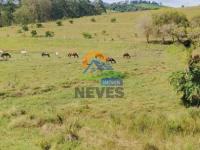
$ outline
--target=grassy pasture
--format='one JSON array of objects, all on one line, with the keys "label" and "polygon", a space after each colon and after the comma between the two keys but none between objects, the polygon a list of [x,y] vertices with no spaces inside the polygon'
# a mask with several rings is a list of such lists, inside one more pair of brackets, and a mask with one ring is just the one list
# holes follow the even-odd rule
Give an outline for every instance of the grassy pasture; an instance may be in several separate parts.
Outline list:
[{"label": "grassy pasture", "polygon": [[[70,24],[68,20],[63,20],[63,26],[57,26],[55,22],[43,23],[44,27],[38,29],[33,25],[29,25],[29,31],[25,33],[16,33],[22,27],[14,26],[0,29],[0,48],[12,53],[13,57],[10,61],[0,61],[0,69],[0,149],[19,150],[31,149],[32,150],[47,149],[50,147],[55,150],[72,149],[100,150],[103,148],[109,150],[122,150],[127,149],[148,150],[151,148],[165,150],[196,150],[200,149],[200,110],[195,108],[186,109],[180,103],[179,97],[169,84],[169,77],[173,71],[182,70],[185,66],[186,53],[184,49],[181,45],[170,45],[146,44],[145,39],[139,32],[137,26],[137,22],[139,18],[152,12],[146,11],[141,12],[129,13],[113,13],[95,17],[96,22],[91,22],[91,17],[86,17],[75,19],[73,24]],[[74,99],[74,88],[80,86],[100,86],[99,82],[83,80],[82,75],[83,69],[81,65],[81,59],[89,50],[98,50],[106,55],[116,58],[118,63],[113,66],[115,70],[120,71],[126,74],[124,81],[125,97],[121,99]],[[200,12],[199,7],[179,9],[190,17],[194,16]],[[70,59],[66,57],[67,52],[74,48],[80,54],[81,58],[77,59]],[[43,37],[46,31],[53,31],[56,37],[50,38]],[[41,51],[47,51],[51,53],[51,58],[41,58]],[[121,59],[124,52],[130,53],[133,57],[129,60]],[[85,39],[82,35],[83,31],[92,34],[93,39]],[[36,30],[41,37],[32,38],[30,34],[31,30]],[[29,53],[28,56],[22,56],[19,51],[27,48]],[[78,139],[70,141],[68,136],[73,134],[78,137]],[[60,54],[60,59],[54,55],[57,50]],[[110,22],[111,18],[117,18],[115,23]],[[137,32],[138,37],[134,36]]]}]

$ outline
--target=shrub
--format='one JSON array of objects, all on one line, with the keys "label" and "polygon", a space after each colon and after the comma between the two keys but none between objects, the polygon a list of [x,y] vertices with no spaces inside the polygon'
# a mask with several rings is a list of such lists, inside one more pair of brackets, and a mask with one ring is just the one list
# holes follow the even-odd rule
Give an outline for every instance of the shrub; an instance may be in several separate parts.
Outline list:
[{"label": "shrub", "polygon": [[109,35],[106,30],[103,30],[102,33],[102,35],[107,36]]},{"label": "shrub", "polygon": [[29,29],[27,25],[23,25],[22,28],[23,31],[29,31]]},{"label": "shrub", "polygon": [[75,22],[73,20],[69,20],[69,23],[72,24]]},{"label": "shrub", "polygon": [[43,24],[41,23],[37,23],[36,26],[38,28],[42,28],[43,26]]},{"label": "shrub", "polygon": [[57,26],[62,26],[62,24],[63,26],[62,21],[58,21],[56,22]]},{"label": "shrub", "polygon": [[102,33],[104,35],[107,33],[106,30],[103,30]]},{"label": "shrub", "polygon": [[16,32],[18,33],[22,33],[22,30],[20,29]]},{"label": "shrub", "polygon": [[111,18],[111,23],[114,23],[118,20],[116,18]]},{"label": "shrub", "polygon": [[188,67],[186,71],[178,72],[173,73],[170,78],[170,83],[176,88],[177,92],[179,92],[183,94],[181,98],[181,99],[183,103],[186,107],[193,106],[200,106],[200,82],[199,77],[200,79],[200,56],[198,55],[194,55],[196,56],[191,57],[188,63]]},{"label": "shrub", "polygon": [[50,31],[46,31],[45,36],[48,37],[54,37],[54,32]]},{"label": "shrub", "polygon": [[36,30],[32,30],[31,33],[32,37],[36,37],[37,35],[37,31]]},{"label": "shrub", "polygon": [[93,36],[89,33],[86,32],[82,33],[83,37],[87,39],[91,39],[92,37]]},{"label": "shrub", "polygon": [[96,19],[95,18],[91,18],[91,22],[96,22]]}]

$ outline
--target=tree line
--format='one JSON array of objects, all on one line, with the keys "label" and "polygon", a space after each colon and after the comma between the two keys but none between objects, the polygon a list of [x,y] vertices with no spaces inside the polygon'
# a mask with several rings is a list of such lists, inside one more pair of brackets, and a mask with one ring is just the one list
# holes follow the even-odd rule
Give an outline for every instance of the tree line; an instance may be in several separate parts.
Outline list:
[{"label": "tree line", "polygon": [[95,15],[99,15],[106,12],[106,9],[102,0],[96,0],[92,2],[88,0],[10,0],[4,1],[6,0],[0,0],[0,26],[7,26],[11,25],[15,23],[21,24],[25,24],[37,22],[42,22],[50,20],[55,20],[65,18],[75,18],[85,16]]},{"label": "tree line", "polygon": [[106,4],[106,8],[109,10],[121,12],[128,12],[132,11],[147,10],[158,9],[163,6],[157,3],[158,2],[150,1],[145,1],[139,0],[141,1],[137,1],[133,0],[135,1],[130,1],[118,2],[110,4]]}]

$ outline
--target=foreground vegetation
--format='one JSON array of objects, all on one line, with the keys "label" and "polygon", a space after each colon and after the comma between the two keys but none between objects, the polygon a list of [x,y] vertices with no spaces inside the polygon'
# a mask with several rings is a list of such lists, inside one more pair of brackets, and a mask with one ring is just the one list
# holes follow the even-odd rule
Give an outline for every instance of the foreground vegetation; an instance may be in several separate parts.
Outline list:
[{"label": "foreground vegetation", "polygon": [[[73,19],[73,24],[66,20],[62,21],[62,26],[58,26],[56,22],[43,23],[41,28],[37,28],[36,24],[28,25],[29,31],[18,32],[22,26],[5,27],[0,29],[0,37],[1,49],[9,52],[14,56],[8,61],[1,61],[0,66],[1,70],[0,75],[0,149],[41,149],[45,150],[52,149],[58,150],[69,149],[85,149],[89,150],[98,149],[130,149],[147,150],[151,149],[184,150],[198,150],[200,147],[199,141],[200,137],[200,110],[197,108],[185,108],[180,102],[181,95],[177,95],[173,88],[169,83],[169,78],[172,72],[183,70],[187,63],[187,51],[183,45],[176,43],[169,45],[163,45],[154,43],[146,44],[145,37],[137,28],[137,23],[140,19],[140,17],[152,12],[138,12],[134,13],[114,13],[95,17],[95,23],[93,17],[85,17],[77,19]],[[87,52],[94,49],[97,50],[108,56],[112,56],[117,60],[117,64],[113,65],[114,69],[125,74],[124,82],[125,96],[123,99],[74,99],[74,88],[85,86],[100,86],[99,81],[91,81],[83,78],[83,69],[81,65],[81,59]],[[188,8],[179,10],[192,17],[199,13],[199,8]],[[80,55],[80,59],[70,59],[66,57],[66,53],[74,48]],[[41,58],[41,52],[46,51],[52,54],[51,58]],[[123,59],[122,55],[126,52],[130,53],[133,58],[129,60]],[[44,37],[46,31],[50,31],[56,34],[52,37]],[[19,53],[24,49],[28,50],[28,56],[24,56]],[[37,37],[32,37],[31,30],[37,30]],[[84,38],[83,33],[91,34],[91,38]],[[56,51],[59,52],[59,57],[54,55]],[[115,18],[115,22],[110,21]]]}]

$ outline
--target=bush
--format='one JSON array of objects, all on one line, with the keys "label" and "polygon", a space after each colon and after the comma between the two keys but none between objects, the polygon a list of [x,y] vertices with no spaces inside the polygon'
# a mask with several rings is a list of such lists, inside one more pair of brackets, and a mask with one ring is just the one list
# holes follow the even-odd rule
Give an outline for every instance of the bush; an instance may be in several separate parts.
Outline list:
[{"label": "bush", "polygon": [[37,31],[36,30],[32,30],[31,33],[32,37],[36,37],[37,35]]},{"label": "bush", "polygon": [[103,30],[102,33],[102,35],[107,36],[109,35],[106,30]]},{"label": "bush", "polygon": [[23,31],[29,31],[29,29],[27,25],[23,25],[22,28]]},{"label": "bush", "polygon": [[22,33],[22,30],[20,29],[16,32],[18,33]]},{"label": "bush", "polygon": [[118,20],[116,18],[111,18],[111,23],[114,23]]},{"label": "bush", "polygon": [[75,22],[73,20],[69,20],[69,23],[72,24]]},{"label": "bush", "polygon": [[106,30],[103,30],[102,33],[104,35],[107,33]]},{"label": "bush", "polygon": [[54,37],[54,32],[50,31],[46,31],[45,36],[48,37]]},{"label": "bush", "polygon": [[57,26],[62,26],[62,24],[63,26],[62,21],[58,21],[56,22]]},{"label": "bush", "polygon": [[191,57],[188,63],[188,67],[186,71],[178,72],[173,73],[170,78],[170,83],[176,88],[177,92],[179,92],[183,94],[181,98],[181,99],[183,103],[186,107],[193,106],[200,106],[200,82],[199,77],[200,79],[200,56],[198,55],[194,55],[196,56]]},{"label": "bush", "polygon": [[91,18],[91,22],[96,22],[96,19],[95,18]]},{"label": "bush", "polygon": [[83,37],[87,39],[91,39],[92,37],[93,36],[89,33],[84,32],[83,34],[82,32]]},{"label": "bush", "polygon": [[36,26],[38,28],[42,28],[43,26],[43,24],[41,23],[37,23]]}]

